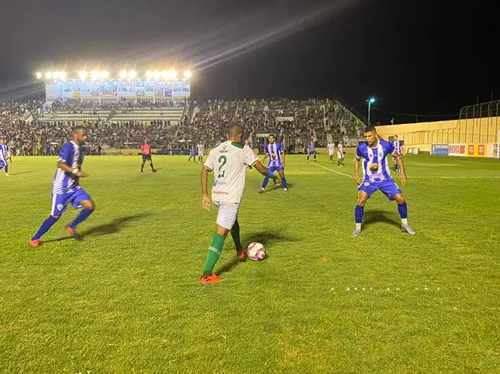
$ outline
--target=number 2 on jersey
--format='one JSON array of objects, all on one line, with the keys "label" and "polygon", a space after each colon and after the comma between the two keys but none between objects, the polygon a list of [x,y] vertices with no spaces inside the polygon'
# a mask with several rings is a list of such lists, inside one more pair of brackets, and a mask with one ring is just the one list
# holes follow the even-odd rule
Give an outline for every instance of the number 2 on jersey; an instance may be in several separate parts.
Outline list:
[{"label": "number 2 on jersey", "polygon": [[219,171],[218,178],[223,178],[225,173],[225,169],[224,171],[223,168],[227,162],[227,158],[225,155],[221,155],[218,160],[218,161],[220,165],[219,167]]}]

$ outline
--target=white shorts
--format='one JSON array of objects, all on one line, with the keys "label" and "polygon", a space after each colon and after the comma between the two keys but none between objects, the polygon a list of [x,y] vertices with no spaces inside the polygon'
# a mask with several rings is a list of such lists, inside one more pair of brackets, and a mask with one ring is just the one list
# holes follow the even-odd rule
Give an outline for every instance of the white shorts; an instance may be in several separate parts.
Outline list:
[{"label": "white shorts", "polygon": [[342,153],[340,152],[338,152],[337,155],[338,158],[343,158],[344,157]]},{"label": "white shorts", "polygon": [[239,203],[228,203],[224,202],[214,201],[214,205],[218,207],[217,224],[229,230],[231,230],[237,218],[238,213],[239,209]]},{"label": "white shorts", "polygon": [[329,152],[329,156],[333,156],[334,154]]}]

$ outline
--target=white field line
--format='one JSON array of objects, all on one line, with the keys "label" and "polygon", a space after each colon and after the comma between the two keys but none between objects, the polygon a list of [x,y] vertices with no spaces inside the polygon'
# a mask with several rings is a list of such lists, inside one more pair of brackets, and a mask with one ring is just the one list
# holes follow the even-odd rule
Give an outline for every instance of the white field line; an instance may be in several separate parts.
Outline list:
[{"label": "white field line", "polygon": [[[415,179],[500,179],[500,176],[410,176],[408,179],[412,180]],[[347,177],[351,179],[354,179],[354,177],[348,174],[340,172],[316,163],[313,163],[313,165],[317,166],[334,173]],[[395,174],[391,174],[392,177],[397,177],[398,173],[393,173]]]}]

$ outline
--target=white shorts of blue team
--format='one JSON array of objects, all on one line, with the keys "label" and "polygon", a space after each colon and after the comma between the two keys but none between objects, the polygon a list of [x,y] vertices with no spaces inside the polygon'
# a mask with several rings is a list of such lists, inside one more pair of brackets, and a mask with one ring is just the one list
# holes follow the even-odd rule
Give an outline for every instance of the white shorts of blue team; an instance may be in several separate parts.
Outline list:
[{"label": "white shorts of blue team", "polygon": [[215,206],[217,206],[218,210],[217,220],[217,224],[229,230],[231,230],[237,218],[240,204],[238,203],[221,202],[217,201],[213,201]]}]

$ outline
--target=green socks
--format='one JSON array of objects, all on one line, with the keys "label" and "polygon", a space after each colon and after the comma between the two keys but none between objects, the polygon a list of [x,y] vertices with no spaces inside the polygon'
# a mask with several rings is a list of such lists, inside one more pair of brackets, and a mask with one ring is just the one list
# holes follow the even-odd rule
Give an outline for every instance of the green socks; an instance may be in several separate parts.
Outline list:
[{"label": "green socks", "polygon": [[224,237],[219,234],[215,234],[209,247],[208,257],[205,266],[204,273],[212,273],[216,263],[220,256],[223,248],[224,242]]},{"label": "green socks", "polygon": [[236,222],[233,226],[231,230],[231,234],[234,242],[235,243],[236,251],[238,252],[242,250],[243,249],[241,244],[240,237],[240,228],[238,222]]}]

